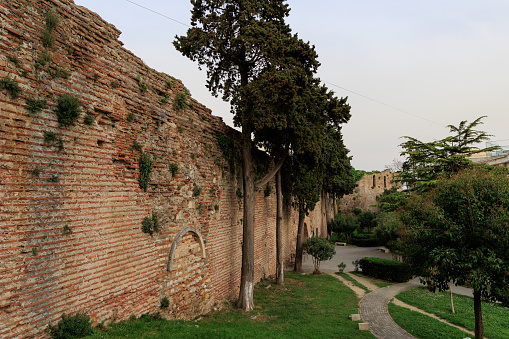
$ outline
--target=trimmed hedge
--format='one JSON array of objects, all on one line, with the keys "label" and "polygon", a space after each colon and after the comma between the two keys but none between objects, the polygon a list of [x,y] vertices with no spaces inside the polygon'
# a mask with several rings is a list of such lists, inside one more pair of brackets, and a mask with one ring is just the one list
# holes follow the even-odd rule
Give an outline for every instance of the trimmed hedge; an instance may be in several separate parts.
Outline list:
[{"label": "trimmed hedge", "polygon": [[358,235],[352,236],[351,243],[354,245],[361,247],[369,247],[382,246],[383,244],[376,236],[375,234],[362,234]]},{"label": "trimmed hedge", "polygon": [[410,266],[406,263],[395,261],[371,257],[365,257],[360,260],[359,264],[363,274],[364,275],[393,282],[406,282],[412,278],[412,274]]}]

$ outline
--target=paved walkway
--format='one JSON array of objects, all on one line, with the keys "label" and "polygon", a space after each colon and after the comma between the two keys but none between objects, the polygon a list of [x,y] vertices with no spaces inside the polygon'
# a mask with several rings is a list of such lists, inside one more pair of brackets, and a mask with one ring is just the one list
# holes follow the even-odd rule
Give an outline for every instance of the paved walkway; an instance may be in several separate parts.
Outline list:
[{"label": "paved walkway", "polygon": [[408,282],[406,283],[401,283],[378,289],[366,295],[360,302],[360,311],[362,319],[369,324],[370,331],[379,339],[410,339],[414,337],[397,325],[390,316],[388,310],[388,302],[398,294],[404,291],[418,287],[420,284],[413,282]]}]

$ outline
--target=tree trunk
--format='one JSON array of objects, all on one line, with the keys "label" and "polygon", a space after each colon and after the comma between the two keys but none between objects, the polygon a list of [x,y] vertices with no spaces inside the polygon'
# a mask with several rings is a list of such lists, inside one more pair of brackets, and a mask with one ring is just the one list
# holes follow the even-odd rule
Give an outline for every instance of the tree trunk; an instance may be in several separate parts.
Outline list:
[{"label": "tree trunk", "polygon": [[484,329],[483,328],[482,311],[481,298],[481,294],[479,290],[474,289],[474,303],[475,325],[475,339],[479,339],[483,338]]},{"label": "tree trunk", "polygon": [[283,243],[282,239],[283,235],[282,228],[283,207],[282,200],[283,200],[281,184],[281,170],[278,170],[276,178],[276,190],[277,204],[276,227],[276,281],[278,285],[284,285],[284,274],[283,251]]},{"label": "tree trunk", "polygon": [[325,191],[323,195],[325,202],[326,221],[327,229],[327,238],[330,242],[332,230],[330,230],[328,225],[331,220],[331,218],[329,208],[329,198],[327,193]]},{"label": "tree trunk", "polygon": [[251,138],[250,133],[243,130],[242,136],[243,180],[244,197],[243,216],[243,232],[242,255],[241,281],[238,307],[247,312],[253,311],[254,303],[253,299],[254,277],[254,236],[255,214],[255,198],[254,179],[253,162],[251,150]]},{"label": "tree trunk", "polygon": [[299,210],[299,214],[298,229],[296,245],[295,270],[297,272],[302,272],[303,249],[304,225],[305,213],[305,212]]},{"label": "tree trunk", "polygon": [[452,280],[451,282],[449,282],[450,298],[451,308],[452,314],[455,314],[454,304],[453,299],[452,284]]}]

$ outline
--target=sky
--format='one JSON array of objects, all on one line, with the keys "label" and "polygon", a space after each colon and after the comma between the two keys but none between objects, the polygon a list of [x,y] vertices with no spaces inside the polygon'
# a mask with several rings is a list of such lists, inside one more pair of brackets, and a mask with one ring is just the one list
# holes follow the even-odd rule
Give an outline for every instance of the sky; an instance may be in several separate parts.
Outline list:
[{"label": "sky", "polygon": [[[493,135],[492,140],[503,146],[509,145],[509,5],[508,0],[429,0],[425,1],[391,0],[289,0],[290,14],[287,21],[292,29],[302,39],[314,45],[321,64],[316,75],[339,97],[348,97],[352,116],[350,121],[342,127],[345,145],[350,151],[354,168],[362,170],[382,170],[396,159],[400,159],[400,144],[405,141],[404,136],[410,136],[425,142],[443,138],[449,135],[448,125],[457,125],[465,119],[469,122],[486,115],[478,129]],[[206,88],[206,72],[198,70],[198,65],[176,51],[172,43],[176,35],[185,35],[190,21],[191,2],[184,0],[75,0],[76,4],[92,10],[122,31],[120,38],[126,48],[142,59],[148,66],[182,80],[195,99],[212,109],[214,115],[222,117],[225,123],[232,126],[232,116],[229,104],[211,95]]]}]

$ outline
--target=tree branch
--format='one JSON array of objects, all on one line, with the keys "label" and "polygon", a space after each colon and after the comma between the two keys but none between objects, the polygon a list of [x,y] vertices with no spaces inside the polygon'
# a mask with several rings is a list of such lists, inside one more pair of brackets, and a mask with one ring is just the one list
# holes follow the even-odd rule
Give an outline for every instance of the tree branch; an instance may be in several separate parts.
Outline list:
[{"label": "tree branch", "polygon": [[267,173],[263,178],[255,182],[255,189],[257,190],[261,187],[265,186],[275,175],[279,170],[284,162],[287,156],[286,153],[279,161],[272,170]]}]

